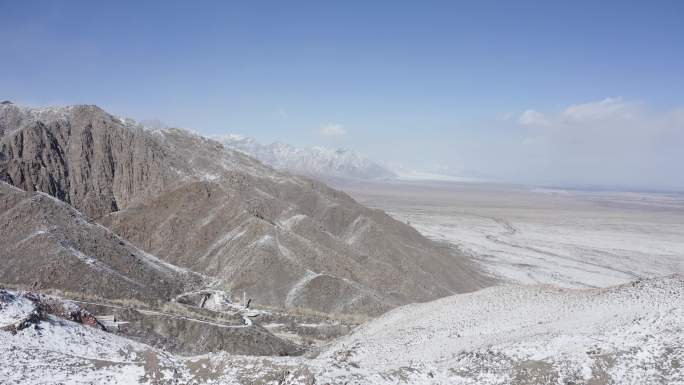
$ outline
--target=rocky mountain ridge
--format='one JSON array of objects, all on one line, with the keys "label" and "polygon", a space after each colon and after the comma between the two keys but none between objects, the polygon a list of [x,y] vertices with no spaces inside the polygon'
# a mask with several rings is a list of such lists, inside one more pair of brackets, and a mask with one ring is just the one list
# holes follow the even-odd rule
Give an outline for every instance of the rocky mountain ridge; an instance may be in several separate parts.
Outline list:
[{"label": "rocky mountain ridge", "polygon": [[2,104],[0,113],[0,179],[27,191],[42,191],[69,204],[143,250],[172,264],[216,279],[222,289],[232,293],[246,292],[258,302],[272,306],[309,308],[325,312],[376,314],[405,303],[428,300],[481,287],[487,281],[464,256],[427,240],[410,227],[391,218],[382,212],[365,208],[344,193],[312,180],[277,171],[237,151],[227,149],[219,142],[179,129],[147,129],[129,120],[117,118],[94,106],[78,106],[50,109],[33,109]]}]

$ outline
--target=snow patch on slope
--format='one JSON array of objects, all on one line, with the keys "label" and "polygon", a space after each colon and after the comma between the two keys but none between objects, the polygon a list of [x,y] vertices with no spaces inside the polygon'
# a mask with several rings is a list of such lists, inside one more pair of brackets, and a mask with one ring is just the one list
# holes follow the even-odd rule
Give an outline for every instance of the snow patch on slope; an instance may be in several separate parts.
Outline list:
[{"label": "snow patch on slope", "polygon": [[321,274],[308,270],[301,279],[292,286],[286,297],[285,304],[290,307],[294,306],[295,301],[307,284],[317,277],[321,275]]},{"label": "snow patch on slope", "polygon": [[28,317],[29,314],[35,310],[35,305],[28,299],[22,296],[19,296],[7,291],[0,291],[0,328],[17,323]]}]

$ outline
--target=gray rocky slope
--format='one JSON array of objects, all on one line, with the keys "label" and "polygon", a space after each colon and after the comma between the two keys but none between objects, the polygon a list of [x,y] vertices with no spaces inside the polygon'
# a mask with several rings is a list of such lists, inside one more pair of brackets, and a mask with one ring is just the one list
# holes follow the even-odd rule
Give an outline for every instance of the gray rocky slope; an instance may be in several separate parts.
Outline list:
[{"label": "gray rocky slope", "polygon": [[149,304],[162,303],[177,295],[207,283],[205,277],[170,265],[146,253],[117,236],[107,229],[89,220],[72,207],[46,194],[38,192],[28,193],[0,181],[0,239],[2,243],[0,250],[0,282],[4,284],[22,286],[37,290],[46,289],[56,289],[74,294],[84,294],[90,297],[106,298],[116,300],[135,300]]},{"label": "gray rocky slope", "polygon": [[144,250],[172,264],[216,278],[223,289],[236,294],[245,292],[259,303],[287,307],[303,307],[329,312],[376,314],[405,303],[428,300],[481,287],[485,281],[466,258],[427,240],[409,226],[394,220],[382,212],[365,208],[343,193],[311,180],[277,171],[241,153],[224,148],[220,143],[179,129],[147,129],[130,121],[119,119],[94,106],[78,106],[50,109],[28,109],[9,104],[0,106],[0,179],[27,191],[42,191],[63,201]]}]

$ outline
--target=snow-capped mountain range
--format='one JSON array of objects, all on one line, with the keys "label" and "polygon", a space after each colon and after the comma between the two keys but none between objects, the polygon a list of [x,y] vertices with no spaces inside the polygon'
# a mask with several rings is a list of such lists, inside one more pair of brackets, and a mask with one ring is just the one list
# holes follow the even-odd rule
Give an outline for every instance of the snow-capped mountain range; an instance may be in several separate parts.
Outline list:
[{"label": "snow-capped mountain range", "polygon": [[280,142],[276,142],[266,145],[259,143],[253,139],[236,134],[220,135],[213,138],[223,143],[226,147],[234,149],[256,158],[262,162],[275,168],[289,171],[295,173],[314,177],[369,180],[374,179],[385,179],[394,178],[398,176],[392,171],[371,160],[367,157],[351,150],[320,147],[299,148]]}]

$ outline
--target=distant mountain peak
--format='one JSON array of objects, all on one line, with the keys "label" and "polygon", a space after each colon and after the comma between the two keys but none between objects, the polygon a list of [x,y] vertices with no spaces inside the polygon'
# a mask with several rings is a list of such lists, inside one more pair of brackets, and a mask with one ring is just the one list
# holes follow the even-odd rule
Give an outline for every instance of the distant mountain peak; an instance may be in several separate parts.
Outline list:
[{"label": "distant mountain peak", "polygon": [[365,156],[349,149],[316,146],[305,148],[300,148],[278,141],[267,145],[259,143],[253,139],[237,134],[228,134],[214,137],[227,147],[247,154],[275,168],[289,171],[294,173],[323,178],[360,179],[365,180],[395,178],[396,174]]}]

